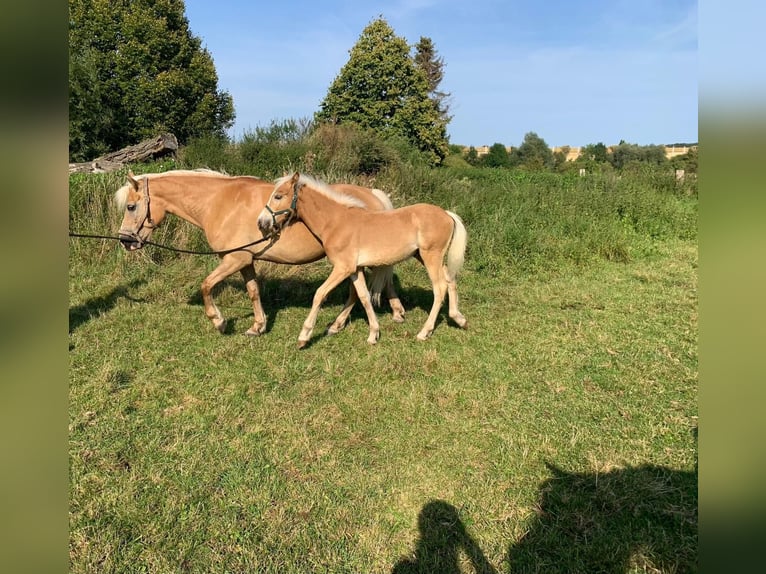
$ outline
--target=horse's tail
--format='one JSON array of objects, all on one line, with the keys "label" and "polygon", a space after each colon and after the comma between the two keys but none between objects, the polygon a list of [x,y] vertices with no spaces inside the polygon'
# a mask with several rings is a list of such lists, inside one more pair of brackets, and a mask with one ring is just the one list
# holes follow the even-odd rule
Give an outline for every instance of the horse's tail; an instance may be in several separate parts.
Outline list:
[{"label": "horse's tail", "polygon": [[390,198],[385,192],[376,188],[371,189],[372,194],[376,196],[383,206],[383,210],[390,210],[395,209]]},{"label": "horse's tail", "polygon": [[374,305],[379,307],[381,304],[381,294],[386,287],[393,282],[393,266],[384,266],[371,268],[371,274],[369,291],[371,300]]},{"label": "horse's tail", "polygon": [[463,267],[467,242],[467,232],[461,218],[456,214],[448,210],[447,213],[454,221],[454,228],[451,242],[447,252],[447,271],[450,279],[454,279],[458,273]]},{"label": "horse's tail", "polygon": [[[387,266],[383,267],[376,267],[371,269],[371,274],[369,291],[372,303],[375,307],[380,307],[381,303],[381,296],[383,291],[389,285],[393,283],[393,266]],[[371,191],[378,199],[381,202],[383,211],[395,209],[389,196],[383,191],[374,187]]]}]

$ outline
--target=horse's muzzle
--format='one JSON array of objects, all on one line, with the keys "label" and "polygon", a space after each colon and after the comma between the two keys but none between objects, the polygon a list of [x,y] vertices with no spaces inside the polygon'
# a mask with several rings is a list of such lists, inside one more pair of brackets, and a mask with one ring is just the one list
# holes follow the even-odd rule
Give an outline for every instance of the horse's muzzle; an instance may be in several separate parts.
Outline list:
[{"label": "horse's muzzle", "polygon": [[137,250],[142,248],[144,244],[137,236],[120,233],[119,236],[119,240],[125,249],[129,251]]},{"label": "horse's muzzle", "polygon": [[257,224],[260,230],[264,236],[268,236],[274,234],[277,228],[276,225],[276,218],[270,213],[262,213],[257,220]]}]

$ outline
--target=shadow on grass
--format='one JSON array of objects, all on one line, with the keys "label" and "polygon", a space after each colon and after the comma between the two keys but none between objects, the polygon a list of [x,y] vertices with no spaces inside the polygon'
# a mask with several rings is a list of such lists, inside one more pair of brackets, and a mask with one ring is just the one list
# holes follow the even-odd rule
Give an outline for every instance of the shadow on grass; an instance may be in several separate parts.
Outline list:
[{"label": "shadow on grass", "polygon": [[419,537],[413,558],[402,559],[393,567],[392,574],[458,574],[462,572],[459,562],[460,552],[464,553],[470,561],[474,571],[478,574],[496,574],[496,571],[487,560],[479,547],[467,532],[455,507],[443,500],[433,500],[424,505],[418,517]]},{"label": "shadow on grass", "polygon": [[126,285],[121,285],[115,288],[105,295],[100,297],[93,298],[80,305],[78,305],[69,309],[69,333],[71,333],[83,324],[91,320],[100,316],[115,307],[118,301],[123,298],[133,301],[140,301],[129,296],[129,290],[138,286],[146,282],[146,279],[134,279]]},{"label": "shadow on grass", "polygon": [[[326,278],[309,279],[298,277],[274,278],[261,276],[258,281],[261,300],[267,322],[266,333],[270,332],[281,310],[288,308],[304,308],[308,314],[315,293]],[[407,311],[418,307],[428,314],[433,303],[433,292],[419,287],[410,287],[403,290],[397,276],[394,274],[394,287]],[[344,304],[352,287],[350,280],[345,280],[330,293],[322,307],[339,306]],[[214,299],[225,284],[241,293],[245,304],[249,307],[250,303],[243,280],[231,277],[217,286],[213,294]],[[237,333],[241,330],[238,324],[241,320],[248,323],[252,320],[252,313],[229,317],[225,333],[230,334]],[[366,320],[366,315],[361,305],[357,301],[348,321]],[[191,305],[203,306],[202,292],[198,290],[186,302]],[[380,316],[392,313],[384,294],[382,304],[375,312]],[[332,323],[333,317],[324,325],[318,323],[312,342]],[[437,327],[447,317],[447,303],[446,298],[436,323]],[[226,310],[221,306],[223,314],[227,315]],[[369,274],[367,280],[369,288]]]},{"label": "shadow on grass", "polygon": [[623,573],[631,571],[673,572],[682,573],[697,571],[697,472],[678,471],[659,466],[645,465],[596,474],[586,473],[571,473],[548,464],[552,477],[542,484],[538,515],[533,519],[527,534],[509,548],[507,559],[508,573],[536,572],[557,573]]}]

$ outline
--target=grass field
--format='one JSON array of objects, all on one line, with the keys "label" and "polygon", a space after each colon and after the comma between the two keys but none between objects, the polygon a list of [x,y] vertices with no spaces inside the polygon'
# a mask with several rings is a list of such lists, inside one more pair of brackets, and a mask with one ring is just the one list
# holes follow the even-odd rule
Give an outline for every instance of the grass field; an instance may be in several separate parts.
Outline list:
[{"label": "grass field", "polygon": [[[461,213],[469,230],[469,253],[458,286],[469,330],[456,329],[444,312],[430,341],[415,341],[433,297],[424,270],[413,260],[397,266],[397,286],[408,313],[405,324],[392,323],[388,309],[380,309],[381,335],[378,345],[366,345],[367,323],[359,308],[345,331],[328,338],[318,329],[337,315],[345,296],[345,284],[325,303],[310,348],[297,351],[297,336],[315,290],[330,271],[327,261],[296,268],[259,263],[269,328],[262,338],[245,337],[252,311],[240,279],[227,280],[215,298],[229,320],[227,334],[219,335],[204,316],[198,284],[217,262],[209,256],[170,255],[151,249],[126,254],[115,242],[70,241],[70,571],[75,572],[397,572],[689,572],[697,570],[697,285],[696,198],[656,190],[644,180],[579,182],[557,176],[544,180],[497,176],[490,172],[438,180],[442,186],[392,184],[396,205],[421,198]],[[118,176],[72,178],[70,185],[70,227],[113,231],[120,216],[108,212],[106,197],[122,182]],[[170,222],[162,240],[198,243],[193,231]]]}]

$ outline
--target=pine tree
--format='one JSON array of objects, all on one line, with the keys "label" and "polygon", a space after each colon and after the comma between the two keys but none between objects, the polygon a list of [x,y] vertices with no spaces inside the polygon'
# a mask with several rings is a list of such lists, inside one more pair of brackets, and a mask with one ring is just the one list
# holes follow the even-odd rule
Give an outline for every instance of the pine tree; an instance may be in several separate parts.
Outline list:
[{"label": "pine tree", "polygon": [[428,81],[429,91],[429,95],[446,124],[452,119],[449,113],[449,105],[447,101],[451,94],[439,90],[439,86],[443,78],[444,61],[442,57],[437,56],[437,51],[431,39],[427,37],[421,37],[415,48],[416,52],[414,58],[415,63],[425,74]]},{"label": "pine tree", "polygon": [[212,58],[190,31],[183,1],[177,0],[69,0],[69,69],[70,159],[83,161],[105,151],[118,149],[165,131],[172,131],[182,143],[192,137],[212,134],[224,136],[225,130],[233,124],[234,114],[233,100],[227,92],[217,90],[218,80]]},{"label": "pine tree", "polygon": [[365,28],[356,44],[350,51],[350,58],[333,82],[315,117],[317,122],[350,123],[377,131],[385,136],[402,136],[429,155],[433,163],[438,164],[447,154],[446,122],[430,98],[428,82],[425,74],[415,64],[410,55],[409,47],[404,39],[396,36],[393,30],[383,18],[377,18]]}]

